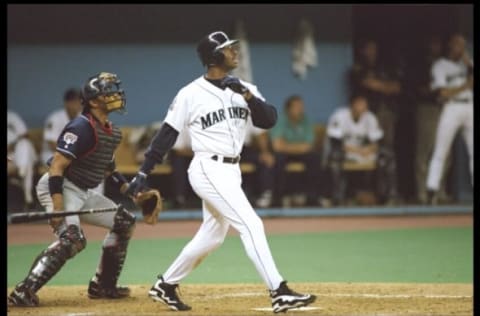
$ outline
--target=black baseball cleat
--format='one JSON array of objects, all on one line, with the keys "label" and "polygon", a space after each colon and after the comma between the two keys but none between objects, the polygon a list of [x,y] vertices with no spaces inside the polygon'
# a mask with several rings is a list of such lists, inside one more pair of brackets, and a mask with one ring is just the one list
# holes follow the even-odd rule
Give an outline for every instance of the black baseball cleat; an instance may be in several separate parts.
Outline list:
[{"label": "black baseball cleat", "polygon": [[274,313],[285,312],[288,310],[301,307],[306,306],[312,303],[316,300],[316,296],[309,294],[303,294],[297,293],[292,290],[287,286],[286,281],[282,281],[280,285],[277,290],[270,291],[270,295],[272,300],[272,307]]},{"label": "black baseball cleat", "polygon": [[30,289],[26,287],[23,282],[22,282],[17,285],[8,298],[8,304],[10,305],[24,307],[34,307],[39,306],[39,299],[37,295]]},{"label": "black baseball cleat", "polygon": [[89,284],[88,291],[88,297],[92,299],[102,299],[100,298],[109,299],[120,299],[125,298],[130,296],[130,288],[122,286],[118,286],[110,288],[105,288],[101,286],[97,281],[91,280]]},{"label": "black baseball cleat", "polygon": [[178,311],[184,311],[191,310],[191,307],[183,303],[178,296],[177,293],[178,284],[171,284],[164,282],[163,276],[159,276],[158,281],[153,285],[148,294],[153,300],[161,302],[167,305],[171,310]]}]

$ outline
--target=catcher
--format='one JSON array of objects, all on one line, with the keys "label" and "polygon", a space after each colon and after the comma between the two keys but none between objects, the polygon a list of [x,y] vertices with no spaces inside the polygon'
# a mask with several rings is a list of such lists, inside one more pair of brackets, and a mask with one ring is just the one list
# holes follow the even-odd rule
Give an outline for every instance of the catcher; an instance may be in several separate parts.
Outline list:
[{"label": "catcher", "polygon": [[[58,239],[36,257],[26,278],[17,285],[8,298],[9,304],[17,306],[39,306],[39,299],[36,293],[43,286],[60,270],[67,260],[72,258],[86,247],[86,240],[80,225],[80,220],[109,230],[103,242],[103,247],[96,273],[90,281],[87,294],[91,298],[119,299],[129,296],[130,292],[128,287],[117,286],[117,282],[126,257],[128,244],[135,227],[135,216],[103,195],[93,190],[106,176],[112,177],[119,190],[124,193],[128,185],[125,178],[115,170],[114,153],[122,138],[121,131],[107,119],[109,114],[114,111],[125,112],[126,99],[118,78],[115,74],[103,72],[88,79],[83,88],[82,94],[83,112],[65,126],[57,141],[56,151],[49,161],[49,169],[40,179],[36,188],[38,199],[47,212],[61,212],[65,210],[77,210],[91,208],[118,208],[117,212],[90,214],[57,218],[49,221]],[[145,211],[144,215],[147,222],[154,225],[161,206],[161,200],[158,191],[151,190],[138,196],[134,201]]]}]

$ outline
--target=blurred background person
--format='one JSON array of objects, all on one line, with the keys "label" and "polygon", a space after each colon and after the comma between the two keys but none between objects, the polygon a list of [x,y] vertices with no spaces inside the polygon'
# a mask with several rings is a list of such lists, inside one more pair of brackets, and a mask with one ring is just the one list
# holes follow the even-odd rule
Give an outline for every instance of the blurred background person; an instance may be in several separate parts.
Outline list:
[{"label": "blurred background person", "polygon": [[267,208],[271,206],[273,202],[273,194],[275,171],[274,167],[275,163],[275,157],[272,151],[269,136],[266,130],[253,126],[252,121],[248,120],[245,140],[241,155],[241,163],[249,162],[255,165],[255,171],[253,185],[256,189],[257,197],[255,201],[255,206],[262,208]]},{"label": "blurred background person", "polygon": [[[368,108],[368,101],[366,97],[360,94],[355,94],[350,97],[349,107],[341,108],[334,112],[328,121],[327,134],[329,138],[330,151],[328,155],[328,165],[332,178],[332,201],[334,205],[341,205],[345,203],[347,184],[346,174],[343,168],[344,161],[351,161],[359,163],[364,163],[375,162],[377,166],[375,173],[375,186],[376,192],[383,202],[390,204],[395,204],[397,196],[395,173],[395,161],[392,154],[385,147],[382,140],[384,136],[383,131],[380,127],[377,118]],[[368,180],[364,181],[364,185],[371,182],[372,173],[367,173]]]},{"label": "blurred background person", "polygon": [[[178,136],[174,145],[168,154],[168,160],[172,168],[173,192],[172,203],[174,208],[182,208],[187,206],[188,198],[192,196],[193,191],[188,180],[188,175],[187,171],[193,155],[190,138],[188,131],[182,131]],[[161,127],[163,123],[162,121],[155,121],[149,125],[135,128],[130,135],[129,141],[135,151],[136,162],[140,164],[145,160],[144,154],[149,145],[151,140],[155,134]]]},{"label": "blurred background person", "polygon": [[[443,44],[441,36],[431,36],[427,41],[421,56],[415,60],[415,65],[411,65],[413,72],[410,77],[412,87],[416,105],[416,129],[415,168],[417,201],[422,204],[427,204],[427,192],[426,181],[428,166],[433,150],[438,121],[441,113],[442,105],[439,101],[436,94],[430,87],[432,78],[431,73],[432,66],[438,59],[442,57],[443,49]],[[451,199],[447,194],[445,177],[444,176],[439,189],[439,194],[440,200],[447,202]],[[443,172],[446,174],[451,162],[449,154],[446,160],[445,168]]]},{"label": "blurred background person", "polygon": [[46,164],[49,158],[51,158],[56,148],[57,140],[63,129],[68,122],[80,114],[82,110],[81,95],[80,90],[75,88],[70,88],[64,92],[63,101],[63,108],[54,111],[48,115],[44,123],[42,151],[41,155],[43,164]]},{"label": "blurred background person", "polygon": [[388,63],[381,63],[378,45],[376,40],[368,39],[360,43],[359,49],[356,54],[354,64],[350,70],[349,75],[349,86],[351,94],[360,94],[366,97],[371,112],[375,114],[383,133],[382,141],[385,149],[397,159],[396,150],[396,132],[398,117],[398,111],[397,106],[402,90],[399,76],[402,70],[399,69],[398,60],[392,60]]},{"label": "blurred background person", "polygon": [[[38,159],[34,146],[28,137],[28,131],[27,126],[23,119],[15,112],[8,110],[7,113],[7,156],[12,159],[7,161],[7,170],[8,180],[10,184],[14,183],[16,178],[18,178],[19,184],[23,191],[24,202],[23,207],[34,208],[33,187],[34,168]],[[6,200],[9,200],[14,197],[10,197]]]},{"label": "blurred background person", "polygon": [[[304,102],[300,95],[293,95],[287,98],[284,107],[284,113],[280,117],[277,123],[270,132],[273,150],[275,154],[275,173],[276,179],[275,184],[276,198],[281,202],[282,206],[287,207],[290,203],[290,195],[293,193],[298,196],[306,195],[307,204],[312,205],[318,205],[320,186],[319,182],[321,162],[321,158],[320,153],[315,152],[314,147],[315,135],[314,126],[305,114],[304,109]],[[290,162],[302,162],[306,169],[299,181],[298,185],[294,185],[291,181],[287,182],[287,173],[284,167]]]},{"label": "blurred background person", "polygon": [[399,81],[394,78],[379,62],[378,53],[378,46],[376,41],[370,39],[365,41],[361,44],[359,54],[350,72],[350,89],[352,94],[361,94],[365,96],[368,102],[371,111],[377,116],[380,126],[384,132],[384,139],[385,145],[394,148],[395,113],[396,112],[394,99],[401,91],[401,86]]},{"label": "blurred background person", "polygon": [[458,131],[461,130],[463,138],[466,144],[469,157],[470,179],[473,186],[473,170],[474,166],[473,153],[473,85],[474,81],[473,74],[473,62],[466,49],[466,41],[463,34],[455,33],[449,37],[446,58],[439,59],[433,64],[431,72],[432,76],[431,88],[436,93],[443,106],[436,132],[435,145],[428,172],[427,181],[428,203],[434,205],[438,203],[438,194],[443,173],[446,158],[451,149],[454,138]]}]

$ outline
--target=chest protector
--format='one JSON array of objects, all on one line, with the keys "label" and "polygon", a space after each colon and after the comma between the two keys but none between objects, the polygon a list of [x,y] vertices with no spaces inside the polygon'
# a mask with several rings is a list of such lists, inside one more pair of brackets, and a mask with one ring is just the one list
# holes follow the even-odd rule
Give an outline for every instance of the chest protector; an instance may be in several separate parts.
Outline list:
[{"label": "chest protector", "polygon": [[66,178],[82,189],[89,189],[97,187],[105,178],[105,173],[112,160],[114,152],[121,141],[122,137],[120,129],[114,126],[109,130],[105,130],[98,121],[92,120],[96,140],[95,145],[91,150],[71,163],[66,174]]}]

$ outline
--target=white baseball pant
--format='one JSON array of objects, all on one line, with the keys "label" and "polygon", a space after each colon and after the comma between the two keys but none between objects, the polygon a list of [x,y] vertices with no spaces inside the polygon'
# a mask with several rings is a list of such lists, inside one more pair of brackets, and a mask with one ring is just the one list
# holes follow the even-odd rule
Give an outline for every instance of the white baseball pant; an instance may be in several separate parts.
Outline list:
[{"label": "white baseball pant", "polygon": [[190,183],[195,192],[203,201],[203,222],[195,236],[183,249],[179,255],[163,275],[165,282],[177,284],[193,270],[208,254],[217,248],[223,243],[230,225],[238,231],[248,256],[251,260],[267,287],[272,290],[277,289],[283,279],[277,269],[269,248],[262,221],[253,209],[241,187],[241,173],[239,164],[223,163],[221,155],[217,162],[211,159],[212,154],[204,153],[196,153],[188,170]]},{"label": "white baseball pant", "polygon": [[458,130],[462,129],[462,135],[467,147],[469,158],[469,162],[472,186],[473,184],[473,170],[474,166],[473,155],[473,103],[448,102],[444,107],[441,114],[437,129],[434,151],[430,162],[427,180],[427,187],[429,190],[438,191],[442,175],[442,171],[445,163],[446,157],[450,149],[455,136]]}]

